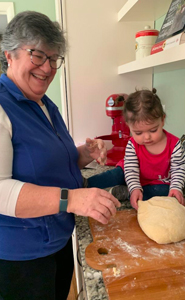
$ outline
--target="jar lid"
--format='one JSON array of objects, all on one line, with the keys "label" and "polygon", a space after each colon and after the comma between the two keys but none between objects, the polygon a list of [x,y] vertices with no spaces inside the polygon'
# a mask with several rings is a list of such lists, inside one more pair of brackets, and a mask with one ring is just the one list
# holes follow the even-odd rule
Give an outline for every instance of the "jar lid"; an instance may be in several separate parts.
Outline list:
[{"label": "jar lid", "polygon": [[159,32],[158,30],[152,29],[148,29],[150,30],[145,30],[137,32],[135,36],[137,38],[143,36],[158,36]]}]

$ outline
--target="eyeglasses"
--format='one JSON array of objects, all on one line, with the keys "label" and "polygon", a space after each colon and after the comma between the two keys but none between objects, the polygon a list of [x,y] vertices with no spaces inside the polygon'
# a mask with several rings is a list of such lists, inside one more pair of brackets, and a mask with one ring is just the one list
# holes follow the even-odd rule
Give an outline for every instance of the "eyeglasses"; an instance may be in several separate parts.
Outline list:
[{"label": "eyeglasses", "polygon": [[48,56],[42,51],[34,49],[25,49],[19,48],[21,49],[29,52],[30,54],[31,61],[34,65],[39,66],[43,65],[46,61],[48,58],[50,65],[50,67],[53,69],[59,69],[64,61],[64,57],[59,55],[55,54],[51,56]]}]

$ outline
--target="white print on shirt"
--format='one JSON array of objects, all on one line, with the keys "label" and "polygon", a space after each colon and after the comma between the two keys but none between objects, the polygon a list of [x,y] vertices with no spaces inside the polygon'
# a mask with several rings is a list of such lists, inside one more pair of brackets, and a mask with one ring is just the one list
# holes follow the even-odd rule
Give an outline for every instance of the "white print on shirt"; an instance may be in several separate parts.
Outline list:
[{"label": "white print on shirt", "polygon": [[158,180],[162,182],[167,184],[168,183],[170,182],[171,174],[170,170],[168,173],[168,176],[163,178],[162,177],[161,175],[158,175]]}]

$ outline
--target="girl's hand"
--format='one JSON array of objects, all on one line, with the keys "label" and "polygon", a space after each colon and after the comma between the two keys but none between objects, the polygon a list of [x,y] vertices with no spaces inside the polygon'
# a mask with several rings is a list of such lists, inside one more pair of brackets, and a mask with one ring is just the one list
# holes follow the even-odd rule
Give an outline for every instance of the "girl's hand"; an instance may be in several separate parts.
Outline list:
[{"label": "girl's hand", "polygon": [[87,138],[86,141],[86,146],[89,152],[89,154],[93,159],[97,160],[100,164],[101,165],[105,165],[107,157],[107,150],[104,141],[100,139],[93,139]]},{"label": "girl's hand", "polygon": [[70,190],[68,192],[68,201],[67,212],[70,213],[74,213],[78,215],[90,217],[102,223],[103,224],[107,224],[110,218],[116,214],[116,207],[120,207],[121,205],[119,201],[112,195],[108,192],[102,189],[94,188],[82,188],[78,189]]},{"label": "girl's hand", "polygon": [[168,196],[171,197],[175,197],[178,201],[178,202],[184,206],[185,206],[185,200],[182,193],[178,190],[174,189],[170,189]]},{"label": "girl's hand", "polygon": [[138,200],[143,200],[143,194],[141,190],[139,189],[134,189],[131,194],[130,197],[130,202],[133,208],[136,208],[134,209],[138,210]]}]

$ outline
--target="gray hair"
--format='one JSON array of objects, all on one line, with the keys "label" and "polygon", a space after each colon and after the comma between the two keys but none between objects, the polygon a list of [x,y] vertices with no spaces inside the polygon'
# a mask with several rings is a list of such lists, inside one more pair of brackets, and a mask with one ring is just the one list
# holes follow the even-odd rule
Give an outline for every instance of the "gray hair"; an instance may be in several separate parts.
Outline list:
[{"label": "gray hair", "polygon": [[66,40],[63,32],[58,22],[54,22],[50,20],[47,16],[41,13],[33,11],[25,11],[16,15],[8,24],[2,37],[1,45],[1,49],[0,60],[2,71],[6,73],[8,66],[4,51],[12,51],[24,45],[34,44],[37,48],[41,45],[45,45],[49,49],[57,49],[60,55],[64,55],[66,51]]}]

